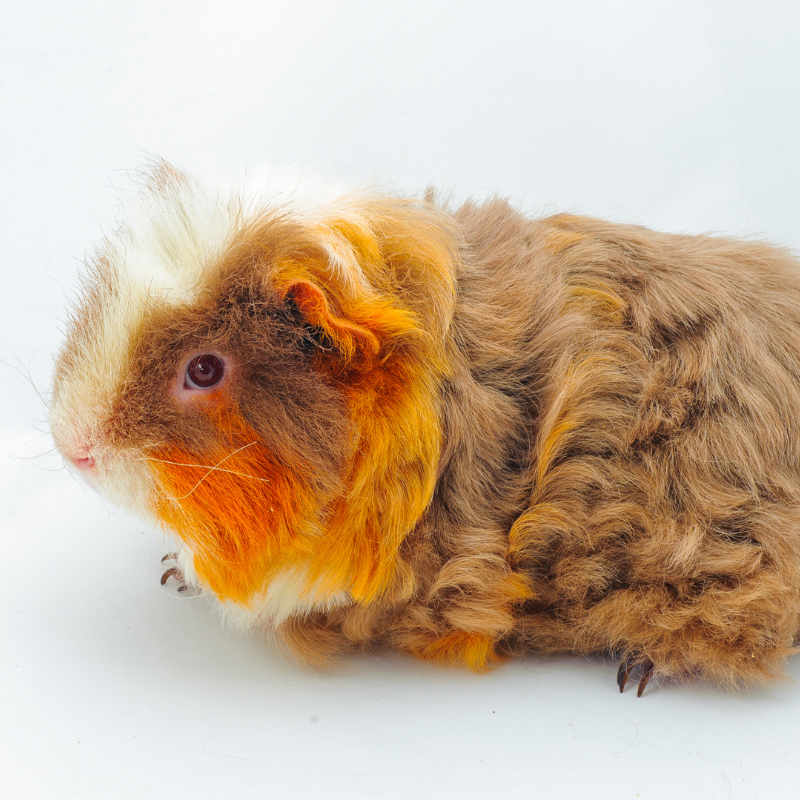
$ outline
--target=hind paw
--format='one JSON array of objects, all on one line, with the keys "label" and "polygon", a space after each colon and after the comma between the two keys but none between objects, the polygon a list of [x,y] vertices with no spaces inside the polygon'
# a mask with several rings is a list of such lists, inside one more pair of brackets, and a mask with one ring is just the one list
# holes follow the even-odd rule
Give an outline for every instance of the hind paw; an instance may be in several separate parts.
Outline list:
[{"label": "hind paw", "polygon": [[619,667],[617,675],[617,683],[619,687],[620,693],[622,693],[631,675],[635,673],[638,675],[638,684],[637,697],[641,697],[648,683],[653,676],[655,671],[655,664],[649,659],[632,655],[622,661]]}]

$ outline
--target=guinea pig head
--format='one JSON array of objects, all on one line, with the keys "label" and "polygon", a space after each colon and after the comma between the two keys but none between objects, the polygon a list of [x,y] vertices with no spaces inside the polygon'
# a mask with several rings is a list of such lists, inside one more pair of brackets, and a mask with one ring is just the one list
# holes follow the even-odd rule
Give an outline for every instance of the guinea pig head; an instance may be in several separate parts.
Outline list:
[{"label": "guinea pig head", "polygon": [[157,520],[178,537],[202,587],[224,600],[275,618],[337,598],[367,604],[388,591],[408,591],[413,578],[397,556],[401,542],[418,521],[433,495],[441,443],[438,392],[447,370],[445,335],[453,310],[457,241],[447,222],[429,204],[390,198],[376,193],[324,191],[316,204],[304,183],[278,192],[259,180],[232,186],[201,183],[163,164],[154,170],[119,230],[102,245],[92,261],[56,367],[51,424],[60,451],[102,495]]}]

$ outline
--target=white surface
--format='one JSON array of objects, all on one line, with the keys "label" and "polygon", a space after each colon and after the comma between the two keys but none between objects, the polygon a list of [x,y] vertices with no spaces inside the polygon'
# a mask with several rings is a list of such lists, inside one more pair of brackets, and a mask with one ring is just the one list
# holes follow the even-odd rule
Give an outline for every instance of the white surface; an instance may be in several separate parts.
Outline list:
[{"label": "white surface", "polygon": [[[800,6],[792,0],[777,2],[407,2],[98,2],[7,2],[0,27],[0,264],[3,286],[2,359],[45,389],[67,297],[74,294],[78,260],[109,224],[142,152],[159,154],[187,167],[296,162],[346,178],[378,180],[414,192],[433,182],[458,196],[501,191],[533,211],[574,210],[676,230],[759,234],[795,247],[800,246]],[[319,675],[298,668],[269,644],[222,630],[202,600],[180,598],[159,588],[161,537],[111,509],[78,485],[51,455],[42,405],[24,380],[2,371],[0,620],[0,783],[9,798],[531,798],[787,798],[797,796],[800,743],[800,684],[790,683],[733,697],[703,685],[652,687],[643,699],[616,693],[612,661],[528,658],[481,677],[393,655],[349,658],[341,669]]]}]

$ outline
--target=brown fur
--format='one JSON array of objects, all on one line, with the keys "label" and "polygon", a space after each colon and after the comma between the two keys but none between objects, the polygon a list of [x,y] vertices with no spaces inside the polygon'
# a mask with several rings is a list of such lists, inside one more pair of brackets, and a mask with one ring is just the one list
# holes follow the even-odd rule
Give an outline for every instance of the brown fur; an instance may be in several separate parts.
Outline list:
[{"label": "brown fur", "polygon": [[[304,658],[317,660],[320,650],[381,640],[420,654],[454,631],[484,634],[499,642],[498,653],[614,650],[652,659],[662,676],[697,674],[728,684],[778,675],[800,623],[800,273],[791,255],[763,244],[663,234],[566,215],[530,223],[501,201],[484,206],[467,205],[455,215],[467,245],[458,282],[460,293],[449,344],[453,375],[441,386],[445,443],[435,499],[402,550],[419,583],[413,599],[321,614],[287,624],[287,635]],[[508,608],[504,582],[513,571],[530,579],[534,597]]]},{"label": "brown fur", "polygon": [[[341,246],[363,285],[338,283],[316,232],[277,216],[244,223],[224,257],[209,266],[207,283],[189,307],[153,303],[131,336],[128,379],[84,437],[117,452],[189,452],[198,460],[219,446],[218,414],[187,413],[163,394],[183,354],[209,348],[235,354],[236,374],[224,402],[241,415],[241,429],[255,431],[270,459],[295,475],[310,497],[303,526],[287,530],[284,555],[271,555],[273,572],[301,553],[312,558],[312,575],[330,591],[350,591],[353,603],[290,618],[278,629],[299,657],[319,664],[338,651],[382,643],[426,657],[462,661],[477,668],[522,651],[613,651],[653,661],[662,676],[700,675],[727,685],[776,677],[800,627],[800,268],[791,254],[765,244],[700,236],[676,236],[569,215],[531,221],[502,201],[466,205],[452,215],[425,205],[380,199],[350,218],[329,222],[323,236]],[[60,361],[56,390],[73,379],[94,339],[104,299],[118,288],[101,254],[96,278]]]}]

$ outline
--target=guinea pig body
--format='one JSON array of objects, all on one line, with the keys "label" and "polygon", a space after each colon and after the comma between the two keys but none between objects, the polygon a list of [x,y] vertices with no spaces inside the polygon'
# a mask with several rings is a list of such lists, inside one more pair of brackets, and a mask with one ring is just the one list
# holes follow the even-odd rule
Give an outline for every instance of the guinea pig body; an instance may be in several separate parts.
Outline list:
[{"label": "guinea pig body", "polygon": [[215,596],[231,622],[276,630],[301,658],[319,663],[336,651],[382,643],[422,656],[481,668],[516,652],[615,651],[624,656],[620,687],[634,665],[663,676],[701,675],[727,685],[778,676],[800,625],[800,267],[790,253],[759,243],[700,236],[676,236],[569,215],[531,220],[499,200],[448,211],[426,202],[300,180],[274,184],[260,176],[239,184],[201,182],[162,164],[154,169],[120,229],[98,251],[57,365],[51,420],[56,445],[104,495],[151,518],[177,536],[179,568],[188,584]]}]

